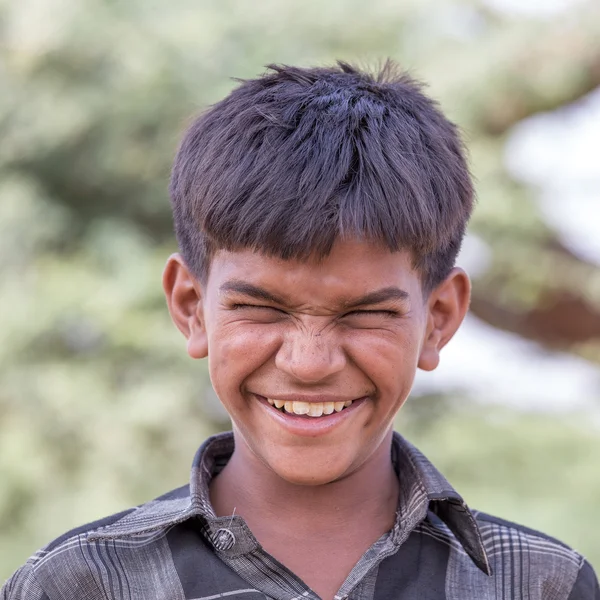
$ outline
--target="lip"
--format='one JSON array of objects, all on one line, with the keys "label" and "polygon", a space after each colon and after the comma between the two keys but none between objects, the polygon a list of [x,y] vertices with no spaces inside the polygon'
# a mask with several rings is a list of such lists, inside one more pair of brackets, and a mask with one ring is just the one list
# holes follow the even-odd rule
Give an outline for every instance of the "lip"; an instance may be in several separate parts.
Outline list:
[{"label": "lip", "polygon": [[[253,394],[262,408],[267,414],[290,433],[294,435],[306,437],[318,437],[324,435],[341,426],[366,404],[367,397],[354,399],[352,405],[341,411],[315,418],[289,414],[276,409],[269,404],[264,396]],[[275,398],[279,400],[313,402],[340,402],[345,401],[340,398],[332,400],[333,396],[285,396],[279,395]]]},{"label": "lip", "polygon": [[345,397],[325,394],[313,395],[289,394],[277,394],[272,396],[268,396],[257,394],[253,394],[259,399],[265,399],[270,398],[275,400],[288,401],[292,401],[314,403],[337,402],[356,401],[357,397]]}]

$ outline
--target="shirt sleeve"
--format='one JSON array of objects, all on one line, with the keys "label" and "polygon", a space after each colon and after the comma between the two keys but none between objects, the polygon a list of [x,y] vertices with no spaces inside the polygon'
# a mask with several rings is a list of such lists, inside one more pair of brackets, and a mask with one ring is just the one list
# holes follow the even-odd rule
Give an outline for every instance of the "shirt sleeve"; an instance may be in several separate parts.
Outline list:
[{"label": "shirt sleeve", "polygon": [[50,600],[37,581],[35,577],[31,563],[27,563],[13,574],[0,589],[0,600]]},{"label": "shirt sleeve", "polygon": [[591,565],[585,560],[584,560],[574,585],[569,596],[568,600],[600,600],[600,589],[597,577]]}]

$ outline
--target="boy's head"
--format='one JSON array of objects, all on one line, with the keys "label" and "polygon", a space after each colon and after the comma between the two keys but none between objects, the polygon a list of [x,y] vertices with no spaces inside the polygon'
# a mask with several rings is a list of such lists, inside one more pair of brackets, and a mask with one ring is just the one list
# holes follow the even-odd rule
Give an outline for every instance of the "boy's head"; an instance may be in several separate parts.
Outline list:
[{"label": "boy's head", "polygon": [[420,272],[427,292],[445,278],[453,266],[473,205],[472,184],[457,131],[415,82],[388,63],[377,76],[367,75],[342,62],[337,68],[305,68],[270,66],[271,73],[244,83],[198,118],[186,133],[175,161],[170,189],[178,244],[186,263],[202,281],[207,277],[215,250],[248,248],[282,259],[327,255],[336,239],[358,237],[381,242],[392,251],[408,250]]},{"label": "boy's head", "polygon": [[430,371],[438,365],[440,351],[457,329],[468,307],[470,285],[464,272],[453,267],[473,204],[472,185],[456,130],[409,77],[396,75],[389,64],[374,78],[340,62],[338,69],[275,67],[263,77],[245,82],[200,117],[187,131],[175,162],[170,192],[181,255],[171,256],[162,278],[171,316],[188,341],[188,353],[195,358],[208,357],[212,386],[230,414],[236,436],[236,453],[291,482],[303,484],[324,484],[341,479],[386,453],[394,417],[411,390],[417,366]]}]

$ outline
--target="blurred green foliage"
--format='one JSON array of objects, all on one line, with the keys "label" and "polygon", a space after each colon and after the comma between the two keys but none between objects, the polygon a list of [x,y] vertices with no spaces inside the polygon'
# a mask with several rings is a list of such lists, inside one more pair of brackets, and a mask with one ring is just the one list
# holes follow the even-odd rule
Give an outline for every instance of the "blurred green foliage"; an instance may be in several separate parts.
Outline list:
[{"label": "blurred green foliage", "polygon": [[[564,252],[540,217],[531,192],[508,177],[502,161],[503,143],[511,126],[527,116],[573,101],[600,84],[600,22],[598,5],[583,2],[565,18],[513,20],[478,3],[456,0],[392,2],[388,0],[285,3],[269,0],[252,3],[235,0],[108,1],[104,0],[1,0],[0,9],[0,409],[0,581],[38,547],[70,527],[141,502],[185,482],[194,450],[209,433],[228,425],[211,392],[204,364],[188,360],[178,333],[170,323],[161,293],[160,278],[165,258],[175,249],[166,190],[169,168],[179,137],[190,117],[234,86],[229,77],[253,76],[269,62],[320,64],[339,58],[369,62],[391,56],[431,83],[431,92],[466,132],[481,201],[472,226],[493,250],[492,269],[475,285],[474,308],[492,323],[536,339],[537,331],[517,326],[509,317],[531,311],[565,280],[595,307],[600,278],[597,269]],[[441,400],[414,399],[399,426],[435,460],[474,506],[534,525],[573,543],[600,565],[600,545],[588,535],[600,521],[594,509],[600,494],[600,474],[595,465],[600,449],[597,428],[581,419],[570,421],[471,407],[466,411]],[[552,344],[599,359],[594,340],[551,339]]]}]

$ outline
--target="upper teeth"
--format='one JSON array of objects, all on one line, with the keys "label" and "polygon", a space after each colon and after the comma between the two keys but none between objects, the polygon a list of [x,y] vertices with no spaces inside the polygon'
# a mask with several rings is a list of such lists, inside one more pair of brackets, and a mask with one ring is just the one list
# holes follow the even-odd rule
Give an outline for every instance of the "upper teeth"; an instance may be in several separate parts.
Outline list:
[{"label": "upper teeth", "polygon": [[314,402],[292,401],[285,401],[269,398],[267,398],[268,403],[279,409],[283,408],[288,413],[292,413],[298,415],[307,415],[311,417],[321,417],[323,414],[328,415],[333,413],[342,411],[345,407],[349,407],[353,401],[351,400],[343,402]]}]

